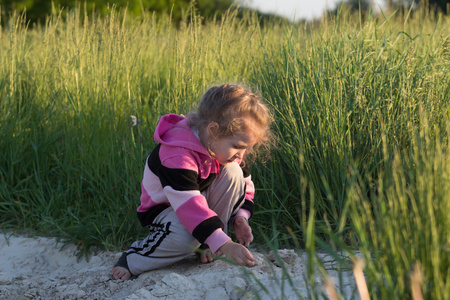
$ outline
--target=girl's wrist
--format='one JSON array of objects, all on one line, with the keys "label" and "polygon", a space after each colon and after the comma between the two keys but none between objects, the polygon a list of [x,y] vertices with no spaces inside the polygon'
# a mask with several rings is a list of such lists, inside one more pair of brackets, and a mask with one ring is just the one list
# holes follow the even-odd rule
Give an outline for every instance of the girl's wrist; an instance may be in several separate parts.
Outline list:
[{"label": "girl's wrist", "polygon": [[237,220],[242,219],[247,225],[248,223],[248,219],[243,216],[239,216],[239,217],[235,219]]}]

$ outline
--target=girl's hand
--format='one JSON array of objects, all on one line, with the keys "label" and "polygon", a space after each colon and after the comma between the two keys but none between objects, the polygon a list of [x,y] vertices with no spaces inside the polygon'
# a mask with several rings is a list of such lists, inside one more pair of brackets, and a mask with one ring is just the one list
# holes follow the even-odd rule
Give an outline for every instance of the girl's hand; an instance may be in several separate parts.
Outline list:
[{"label": "girl's hand", "polygon": [[236,262],[237,264],[247,266],[254,266],[254,262],[255,260],[253,256],[249,250],[242,245],[231,241],[232,240],[229,240],[223,245],[219,248],[219,251],[226,255],[229,258]]},{"label": "girl's hand", "polygon": [[238,238],[239,243],[248,247],[253,240],[252,230],[248,223],[247,219],[241,216],[236,218],[233,224],[233,232],[235,233],[237,240]]}]

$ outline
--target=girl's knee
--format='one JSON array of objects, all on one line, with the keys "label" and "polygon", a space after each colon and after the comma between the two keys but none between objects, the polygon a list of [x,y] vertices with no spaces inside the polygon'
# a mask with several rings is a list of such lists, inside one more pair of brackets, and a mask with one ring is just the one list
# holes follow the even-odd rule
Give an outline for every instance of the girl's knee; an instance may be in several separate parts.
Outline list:
[{"label": "girl's knee", "polygon": [[242,168],[235,162],[232,163],[225,165],[221,171],[220,176],[222,179],[230,182],[233,184],[240,184],[244,185],[244,180]]}]

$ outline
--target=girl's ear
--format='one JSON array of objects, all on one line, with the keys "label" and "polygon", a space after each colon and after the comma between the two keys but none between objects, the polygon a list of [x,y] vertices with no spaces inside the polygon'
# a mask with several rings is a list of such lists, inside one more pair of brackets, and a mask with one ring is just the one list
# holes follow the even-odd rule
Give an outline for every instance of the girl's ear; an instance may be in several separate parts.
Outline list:
[{"label": "girl's ear", "polygon": [[207,128],[207,132],[208,136],[214,139],[216,139],[218,135],[219,131],[219,124],[215,122],[212,122],[208,124]]}]

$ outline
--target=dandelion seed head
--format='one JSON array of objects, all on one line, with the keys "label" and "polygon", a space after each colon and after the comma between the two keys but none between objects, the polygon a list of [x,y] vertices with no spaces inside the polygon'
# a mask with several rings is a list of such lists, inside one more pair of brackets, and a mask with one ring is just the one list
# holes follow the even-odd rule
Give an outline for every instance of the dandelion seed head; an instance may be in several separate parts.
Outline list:
[{"label": "dandelion seed head", "polygon": [[137,116],[131,115],[130,118],[130,126],[133,127],[137,125],[138,121],[136,117]]}]

